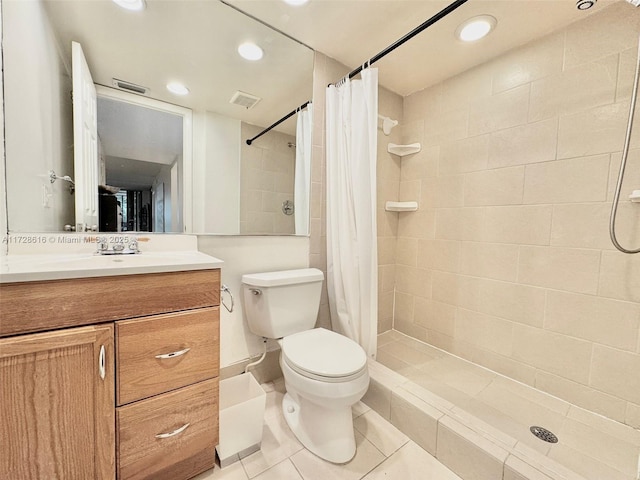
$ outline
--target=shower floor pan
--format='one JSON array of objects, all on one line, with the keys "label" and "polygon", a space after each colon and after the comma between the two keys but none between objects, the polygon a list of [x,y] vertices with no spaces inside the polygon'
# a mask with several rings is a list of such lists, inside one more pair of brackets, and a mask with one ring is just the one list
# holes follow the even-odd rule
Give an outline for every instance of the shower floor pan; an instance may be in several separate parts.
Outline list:
[{"label": "shower floor pan", "polygon": [[[600,416],[395,331],[389,331],[378,336],[377,361],[369,360],[371,385],[363,401],[465,480],[637,480],[640,451],[640,431]],[[549,439],[557,438],[557,443],[549,443],[538,437]]]}]

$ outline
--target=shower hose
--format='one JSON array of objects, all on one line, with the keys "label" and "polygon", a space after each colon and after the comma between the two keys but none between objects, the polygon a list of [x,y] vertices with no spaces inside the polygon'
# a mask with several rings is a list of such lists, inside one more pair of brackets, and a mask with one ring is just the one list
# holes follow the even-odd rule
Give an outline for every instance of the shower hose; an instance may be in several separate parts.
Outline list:
[{"label": "shower hose", "polygon": [[640,38],[639,36],[638,52],[636,62],[635,74],[629,114],[620,168],[614,196],[610,218],[609,229],[610,237],[612,242],[617,249],[623,253],[632,254],[640,253],[640,248],[636,249],[628,249],[621,246],[616,237],[615,226],[618,205],[624,176],[631,138],[638,88],[640,72]]}]

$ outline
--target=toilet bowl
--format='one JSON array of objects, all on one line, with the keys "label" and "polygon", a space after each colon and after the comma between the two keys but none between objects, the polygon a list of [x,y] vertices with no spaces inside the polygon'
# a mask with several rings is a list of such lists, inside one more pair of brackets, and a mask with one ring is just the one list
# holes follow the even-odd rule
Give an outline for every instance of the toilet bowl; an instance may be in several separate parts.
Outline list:
[{"label": "toilet bowl", "polygon": [[311,268],[285,271],[248,274],[242,276],[244,306],[250,331],[265,338],[277,339],[281,347],[280,364],[284,376],[286,391],[283,401],[283,412],[287,423],[300,442],[310,451],[321,458],[334,463],[346,463],[355,456],[356,448],[351,407],[363,397],[369,385],[366,353],[356,342],[340,334],[321,328],[314,328],[320,303],[320,295],[324,274],[319,270]]},{"label": "toilet bowl", "polygon": [[359,345],[346,337],[321,328],[317,328],[284,338],[281,343],[282,348],[280,363],[285,380],[286,392],[282,406],[285,419],[291,430],[305,447],[317,456],[334,463],[346,463],[355,456],[356,448],[351,407],[363,397],[369,385],[369,378],[365,353]]}]

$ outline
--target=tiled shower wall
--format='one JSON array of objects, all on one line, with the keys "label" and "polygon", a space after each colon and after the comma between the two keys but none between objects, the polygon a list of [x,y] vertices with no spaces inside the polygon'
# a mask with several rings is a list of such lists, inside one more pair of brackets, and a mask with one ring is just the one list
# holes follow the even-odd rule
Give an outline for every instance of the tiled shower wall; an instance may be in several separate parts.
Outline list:
[{"label": "tiled shower wall", "polygon": [[[640,24],[640,11],[620,1],[585,20],[404,99],[403,142],[421,142],[423,151],[401,161],[400,200],[419,200],[420,211],[400,214],[396,255],[395,329],[618,421],[640,428],[640,255],[625,255],[614,250],[608,238],[608,217],[622,151]],[[618,221],[619,240],[625,245],[640,247],[640,207],[624,199],[632,189],[640,189],[640,125],[634,134]]]},{"label": "tiled shower wall", "polygon": [[[240,234],[295,234],[294,215],[285,215],[282,209],[283,202],[288,200],[293,202],[295,159],[295,146],[289,148],[288,144],[295,145],[295,136],[272,130],[249,145],[241,141],[240,229]],[[241,138],[251,138],[260,133],[264,128],[241,122]]]}]

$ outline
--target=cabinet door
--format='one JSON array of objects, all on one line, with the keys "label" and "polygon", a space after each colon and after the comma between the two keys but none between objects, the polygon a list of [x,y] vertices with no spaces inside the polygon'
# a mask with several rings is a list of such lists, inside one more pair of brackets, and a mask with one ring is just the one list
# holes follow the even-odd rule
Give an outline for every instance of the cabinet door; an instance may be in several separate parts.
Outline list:
[{"label": "cabinet door", "polygon": [[14,480],[33,479],[59,480],[115,479],[114,368],[113,325],[78,328],[0,339],[0,478]]}]

